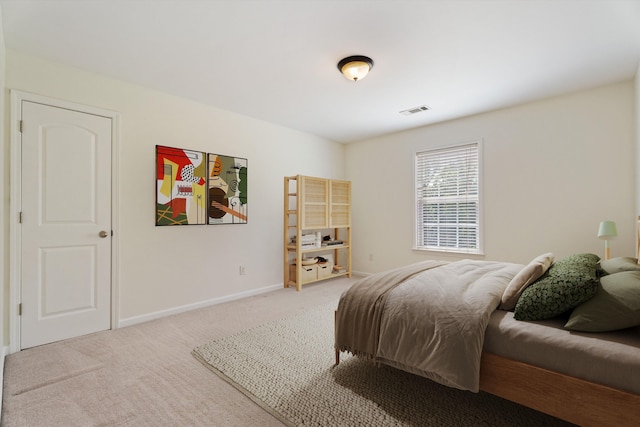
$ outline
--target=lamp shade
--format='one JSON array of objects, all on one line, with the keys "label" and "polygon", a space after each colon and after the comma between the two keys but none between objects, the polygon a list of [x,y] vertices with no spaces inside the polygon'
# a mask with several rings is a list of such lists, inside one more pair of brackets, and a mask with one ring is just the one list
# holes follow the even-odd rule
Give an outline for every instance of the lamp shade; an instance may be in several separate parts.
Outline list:
[{"label": "lamp shade", "polygon": [[365,77],[373,66],[373,60],[365,56],[351,56],[345,58],[338,62],[338,68],[345,77],[350,80],[357,81]]},{"label": "lamp shade", "polygon": [[617,236],[618,234],[617,230],[616,223],[612,221],[602,221],[599,226],[597,237],[601,239],[606,239],[604,240],[610,239]]}]

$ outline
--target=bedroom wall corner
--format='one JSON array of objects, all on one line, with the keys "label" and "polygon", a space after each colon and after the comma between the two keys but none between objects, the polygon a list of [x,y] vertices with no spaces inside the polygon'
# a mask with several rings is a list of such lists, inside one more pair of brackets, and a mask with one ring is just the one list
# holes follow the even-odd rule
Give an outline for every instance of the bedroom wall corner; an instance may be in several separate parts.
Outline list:
[{"label": "bedroom wall corner", "polygon": [[[222,301],[282,286],[283,177],[287,175],[301,174],[343,179],[345,173],[343,144],[199,103],[138,85],[63,65],[8,49],[7,87],[13,89],[118,112],[120,116],[120,131],[118,160],[119,230],[119,278],[119,324],[127,324],[211,302]],[[240,157],[248,159],[248,223],[239,225],[155,226],[155,145],[162,145]],[[246,274],[239,275],[239,265],[244,265]]]},{"label": "bedroom wall corner", "polygon": [[483,203],[484,255],[481,259],[527,263],[536,256],[546,252],[554,252],[557,258],[580,252],[592,252],[604,257],[604,244],[596,236],[598,224],[603,218],[617,221],[619,236],[611,244],[611,256],[630,256],[635,253],[636,201],[634,196],[636,163],[635,158],[634,89],[633,80],[623,82],[405,131],[346,145],[347,179],[352,180],[353,218],[353,271],[370,273],[426,259],[456,260],[466,256],[412,250],[414,242],[414,156],[416,151],[483,139]]},{"label": "bedroom wall corner", "polygon": [[[5,326],[9,323],[5,315],[9,312],[7,303],[9,286],[8,269],[9,226],[7,222],[9,205],[8,198],[9,191],[7,187],[9,182],[9,141],[8,124],[9,120],[7,116],[8,108],[6,104],[8,100],[6,85],[6,50],[2,14],[2,9],[0,6],[0,119],[2,123],[2,132],[0,132],[0,173],[0,200],[2,200],[0,211],[0,235],[2,235],[0,242],[0,343],[1,352],[0,377],[0,385],[3,384],[3,370],[9,335],[8,330]],[[2,408],[2,390],[0,386],[0,413]]]}]

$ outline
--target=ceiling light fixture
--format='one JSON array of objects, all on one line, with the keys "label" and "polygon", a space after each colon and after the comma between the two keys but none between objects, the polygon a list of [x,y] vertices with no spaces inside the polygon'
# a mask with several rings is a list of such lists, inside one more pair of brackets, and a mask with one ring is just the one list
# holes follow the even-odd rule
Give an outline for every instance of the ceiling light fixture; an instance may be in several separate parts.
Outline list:
[{"label": "ceiling light fixture", "polygon": [[358,81],[365,77],[373,66],[373,61],[371,58],[364,56],[349,56],[339,61],[337,66],[341,73],[349,80]]}]

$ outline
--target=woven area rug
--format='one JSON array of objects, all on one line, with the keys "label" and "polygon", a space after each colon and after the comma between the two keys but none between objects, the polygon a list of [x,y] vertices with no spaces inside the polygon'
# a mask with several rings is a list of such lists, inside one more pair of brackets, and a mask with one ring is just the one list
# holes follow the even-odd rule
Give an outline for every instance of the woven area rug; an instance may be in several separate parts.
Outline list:
[{"label": "woven area rug", "polygon": [[448,388],[418,376],[384,366],[380,367],[343,353],[339,365],[334,367],[333,332],[333,315],[336,304],[328,304],[291,317],[271,322],[198,347],[191,353],[207,367],[233,385],[284,423],[291,426],[506,426],[565,426],[569,424],[497,397],[484,393],[474,393]]}]

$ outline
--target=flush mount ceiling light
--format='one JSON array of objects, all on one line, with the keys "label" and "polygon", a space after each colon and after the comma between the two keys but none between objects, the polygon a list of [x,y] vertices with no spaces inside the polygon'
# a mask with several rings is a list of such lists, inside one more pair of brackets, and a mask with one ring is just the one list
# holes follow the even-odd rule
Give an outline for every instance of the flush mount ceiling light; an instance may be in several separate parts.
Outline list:
[{"label": "flush mount ceiling light", "polygon": [[349,56],[339,61],[337,66],[341,73],[349,80],[358,81],[365,77],[373,66],[373,61],[371,58],[364,56]]}]

